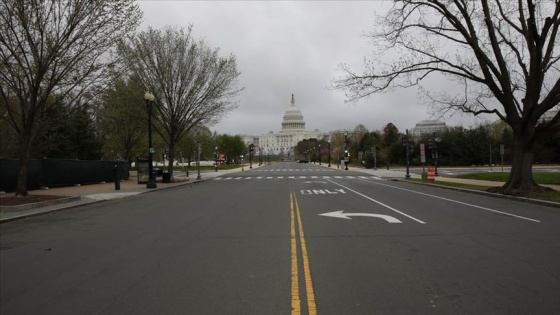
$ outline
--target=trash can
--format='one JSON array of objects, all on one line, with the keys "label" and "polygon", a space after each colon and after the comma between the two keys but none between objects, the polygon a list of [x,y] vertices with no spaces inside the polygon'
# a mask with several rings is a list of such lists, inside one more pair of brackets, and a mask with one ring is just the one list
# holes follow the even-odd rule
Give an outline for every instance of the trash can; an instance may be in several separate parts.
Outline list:
[{"label": "trash can", "polygon": [[163,172],[162,175],[162,182],[165,183],[169,183],[170,181],[170,173],[166,172]]}]

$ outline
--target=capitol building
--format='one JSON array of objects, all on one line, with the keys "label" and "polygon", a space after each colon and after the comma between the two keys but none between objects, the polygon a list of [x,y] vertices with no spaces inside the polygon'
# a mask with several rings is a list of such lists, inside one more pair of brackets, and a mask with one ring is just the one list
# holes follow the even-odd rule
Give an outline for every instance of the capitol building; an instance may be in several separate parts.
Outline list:
[{"label": "capitol building", "polygon": [[[291,103],[285,112],[281,125],[281,131],[275,133],[271,131],[267,134],[256,136],[242,136],[246,145],[254,144],[257,151],[261,149],[261,154],[280,155],[286,160],[294,160],[294,149],[301,140],[308,139],[321,139],[329,135],[318,130],[312,131],[306,131],[304,118],[300,110],[296,105],[294,96],[292,93]],[[254,154],[258,155],[259,151]]]},{"label": "capitol building", "polygon": [[[323,132],[318,130],[308,131],[305,128],[305,120],[300,110],[296,105],[294,95],[292,94],[291,102],[284,114],[281,124],[281,130],[278,132],[271,131],[267,134],[256,136],[249,135],[241,136],[247,148],[252,143],[255,147],[255,156],[262,155],[275,155],[280,156],[285,160],[295,160],[294,153],[295,148],[299,142],[308,139],[324,139],[328,141],[331,135],[344,132],[340,130],[327,132]],[[438,120],[424,120],[417,123],[411,130],[412,136],[416,141],[420,140],[423,136],[443,131],[447,128],[446,123]]]}]

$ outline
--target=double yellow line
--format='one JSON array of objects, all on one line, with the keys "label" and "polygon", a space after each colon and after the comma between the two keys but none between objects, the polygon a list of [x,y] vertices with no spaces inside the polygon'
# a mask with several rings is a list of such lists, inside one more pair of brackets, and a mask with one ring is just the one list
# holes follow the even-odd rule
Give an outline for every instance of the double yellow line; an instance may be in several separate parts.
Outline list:
[{"label": "double yellow line", "polygon": [[[304,275],[308,313],[310,315],[316,315],[317,311],[315,302],[315,298],[310,271],[308,255],[305,240],[299,206],[295,193],[291,190],[290,195],[291,223],[291,281],[292,303],[292,315],[297,315],[301,314],[301,300],[299,292],[299,284],[298,249],[298,237],[300,244]],[[296,230],[296,222],[298,227]]]}]

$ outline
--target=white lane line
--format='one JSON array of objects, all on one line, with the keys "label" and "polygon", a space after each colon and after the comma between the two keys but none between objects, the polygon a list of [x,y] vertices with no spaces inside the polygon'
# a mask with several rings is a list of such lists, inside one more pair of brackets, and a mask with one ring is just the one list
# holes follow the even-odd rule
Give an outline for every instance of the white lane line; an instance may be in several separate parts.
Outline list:
[{"label": "white lane line", "polygon": [[415,221],[422,224],[426,224],[426,223],[403,212],[389,206],[372,198],[353,190],[347,187],[337,183],[331,180],[326,180],[341,187],[345,188],[345,189],[363,197],[380,205],[386,208],[398,213]]},{"label": "white lane line", "polygon": [[451,202],[468,206],[476,208],[483,210],[501,214],[521,219],[535,222],[539,223],[542,221],[534,219],[517,215],[510,213],[497,210],[476,205],[447,198],[429,194],[416,191],[384,184],[363,180],[370,183],[371,183],[388,187],[418,194],[427,196]]}]

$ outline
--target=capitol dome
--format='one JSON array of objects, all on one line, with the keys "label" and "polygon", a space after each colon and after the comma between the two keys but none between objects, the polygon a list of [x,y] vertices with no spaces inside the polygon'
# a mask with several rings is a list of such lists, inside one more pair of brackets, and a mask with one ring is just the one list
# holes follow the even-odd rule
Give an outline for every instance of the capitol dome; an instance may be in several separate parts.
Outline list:
[{"label": "capitol dome", "polygon": [[289,132],[300,131],[305,131],[305,122],[302,114],[298,107],[295,104],[294,95],[292,94],[291,104],[287,109],[283,117],[281,133]]}]

